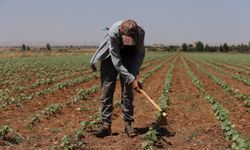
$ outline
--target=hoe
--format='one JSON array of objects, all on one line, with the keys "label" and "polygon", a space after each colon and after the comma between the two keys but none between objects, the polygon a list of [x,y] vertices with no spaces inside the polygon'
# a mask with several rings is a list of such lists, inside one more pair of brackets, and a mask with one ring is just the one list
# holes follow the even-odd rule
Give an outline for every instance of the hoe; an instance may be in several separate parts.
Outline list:
[{"label": "hoe", "polygon": [[166,119],[167,115],[165,111],[164,113],[159,106],[154,102],[154,100],[149,97],[149,96],[144,90],[140,89],[139,88],[139,92],[142,93],[143,96],[157,109],[161,114],[162,115],[158,118],[157,123],[159,123],[159,125],[166,125],[167,124],[167,120]]}]

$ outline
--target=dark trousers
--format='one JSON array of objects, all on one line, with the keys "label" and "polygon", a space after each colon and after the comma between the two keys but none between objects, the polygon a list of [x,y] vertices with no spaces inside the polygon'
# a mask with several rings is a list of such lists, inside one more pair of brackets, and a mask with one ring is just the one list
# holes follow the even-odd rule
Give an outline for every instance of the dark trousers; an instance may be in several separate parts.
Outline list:
[{"label": "dark trousers", "polygon": [[[105,123],[111,124],[112,122],[111,118],[113,109],[113,97],[115,90],[116,85],[116,81],[118,74],[117,70],[115,68],[112,63],[111,59],[110,57],[106,59],[101,61],[101,65],[100,69],[101,75],[101,91],[102,111],[101,109],[102,122]],[[125,83],[126,79],[123,79],[120,75],[121,89],[122,96],[121,100],[121,104],[122,110],[124,114],[124,121],[134,121],[133,116],[134,111],[133,100],[133,93],[132,84],[128,85]],[[132,55],[131,53],[128,55],[124,54],[122,58],[122,62],[123,64],[128,70],[130,73],[131,67]]]}]

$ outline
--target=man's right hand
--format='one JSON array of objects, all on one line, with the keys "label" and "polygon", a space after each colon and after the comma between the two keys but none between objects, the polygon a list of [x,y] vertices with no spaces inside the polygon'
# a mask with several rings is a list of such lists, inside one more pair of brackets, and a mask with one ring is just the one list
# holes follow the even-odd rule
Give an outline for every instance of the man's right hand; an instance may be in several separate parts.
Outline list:
[{"label": "man's right hand", "polygon": [[139,83],[138,79],[136,79],[132,82],[132,86],[135,91],[140,92],[139,90],[143,88],[142,87],[141,83]]}]

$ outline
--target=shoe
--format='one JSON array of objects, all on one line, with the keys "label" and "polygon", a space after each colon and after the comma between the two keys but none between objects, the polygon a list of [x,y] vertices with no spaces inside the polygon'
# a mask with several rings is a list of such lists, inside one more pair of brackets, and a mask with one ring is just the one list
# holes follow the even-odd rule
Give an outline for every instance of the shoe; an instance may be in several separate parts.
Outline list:
[{"label": "shoe", "polygon": [[130,125],[126,125],[125,128],[124,132],[126,133],[128,137],[134,137],[138,135],[137,131]]},{"label": "shoe", "polygon": [[111,125],[103,125],[95,131],[92,132],[92,135],[94,135],[99,138],[103,138],[104,137],[112,135],[111,134]]}]

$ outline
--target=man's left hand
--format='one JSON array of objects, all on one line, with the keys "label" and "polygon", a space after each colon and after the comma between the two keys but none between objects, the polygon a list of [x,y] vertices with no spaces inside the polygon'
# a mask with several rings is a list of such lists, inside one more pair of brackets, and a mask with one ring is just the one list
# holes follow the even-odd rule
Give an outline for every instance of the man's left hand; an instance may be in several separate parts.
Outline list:
[{"label": "man's left hand", "polygon": [[94,64],[91,64],[91,68],[94,73],[97,69]]}]

